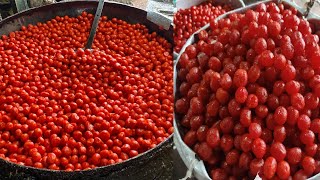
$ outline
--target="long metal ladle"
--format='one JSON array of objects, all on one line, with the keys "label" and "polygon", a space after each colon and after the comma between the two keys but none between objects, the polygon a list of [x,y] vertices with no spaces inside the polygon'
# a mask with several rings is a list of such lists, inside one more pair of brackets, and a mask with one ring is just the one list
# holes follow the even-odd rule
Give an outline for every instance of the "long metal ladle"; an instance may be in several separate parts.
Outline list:
[{"label": "long metal ladle", "polygon": [[96,11],[94,19],[92,24],[90,33],[88,38],[87,43],[85,46],[85,49],[91,49],[93,42],[96,32],[98,24],[100,19],[104,4],[104,0],[99,0],[98,6]]}]

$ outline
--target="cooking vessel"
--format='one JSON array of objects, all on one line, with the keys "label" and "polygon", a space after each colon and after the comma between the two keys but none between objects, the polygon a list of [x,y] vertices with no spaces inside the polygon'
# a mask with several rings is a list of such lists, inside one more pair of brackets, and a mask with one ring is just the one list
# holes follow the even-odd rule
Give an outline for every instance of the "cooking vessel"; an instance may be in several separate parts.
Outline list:
[{"label": "cooking vessel", "polygon": [[[210,176],[206,169],[204,162],[200,159],[192,149],[186,145],[182,139],[186,132],[187,132],[185,128],[180,125],[180,121],[183,115],[174,113],[174,143],[183,161],[189,170],[192,171],[194,176],[198,179],[205,180],[211,180]],[[174,88],[175,100],[179,99],[179,94],[178,89],[181,83],[177,78],[177,74],[178,70],[177,65],[179,61],[181,55],[185,50],[187,46],[192,44],[198,41],[198,35],[201,30],[209,29],[211,24],[207,24],[200,29],[192,35],[190,37],[182,48],[175,63],[174,72]],[[255,9],[256,6],[261,3],[278,2],[278,0],[265,0],[260,2],[228,12],[216,18],[216,21],[227,17],[233,13],[243,13],[250,9]],[[306,12],[305,8],[298,5],[290,0],[282,0],[283,4],[287,7],[292,7],[298,9],[298,15],[301,16]],[[315,25],[315,30],[320,30],[320,21],[319,16],[310,12],[306,18],[307,18],[309,22]],[[309,180],[316,180],[320,179],[320,174],[318,174],[308,179]]]},{"label": "cooking vessel", "polygon": [[[76,171],[70,172],[45,169],[41,169],[19,165],[0,159],[0,180],[11,179],[38,179],[51,180],[55,179],[68,180],[97,179],[101,180],[106,179],[131,179],[136,180],[168,179],[172,179],[173,164],[171,155],[173,138],[172,135],[154,148],[140,154],[121,163],[97,168],[90,170]],[[77,1],[61,2],[36,8],[32,8],[9,17],[0,21],[0,35],[8,35],[10,32],[20,30],[21,27],[30,24],[34,25],[39,22],[45,22],[58,16],[63,16],[67,15],[71,17],[79,16],[84,11],[94,14],[99,1],[91,0],[89,1]],[[152,32],[156,32],[173,44],[172,34],[173,30],[172,26],[167,30],[162,29],[157,25],[148,20],[146,11],[131,6],[110,2],[105,2],[102,14],[108,16],[108,18],[118,18],[132,24],[137,23],[143,24]]]}]

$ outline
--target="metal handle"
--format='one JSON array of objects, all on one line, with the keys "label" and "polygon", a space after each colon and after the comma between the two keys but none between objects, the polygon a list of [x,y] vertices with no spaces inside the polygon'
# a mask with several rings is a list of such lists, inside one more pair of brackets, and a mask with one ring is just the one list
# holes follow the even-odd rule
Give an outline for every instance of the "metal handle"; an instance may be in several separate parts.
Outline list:
[{"label": "metal handle", "polygon": [[96,32],[100,17],[101,17],[102,9],[103,11],[104,0],[99,0],[98,6],[96,11],[95,18],[94,18],[90,33],[89,37],[88,38],[87,45],[86,43],[85,49],[91,49],[93,42]]},{"label": "metal handle", "polygon": [[174,14],[173,10],[162,9],[158,9],[157,11],[162,14],[170,16],[173,16]]}]

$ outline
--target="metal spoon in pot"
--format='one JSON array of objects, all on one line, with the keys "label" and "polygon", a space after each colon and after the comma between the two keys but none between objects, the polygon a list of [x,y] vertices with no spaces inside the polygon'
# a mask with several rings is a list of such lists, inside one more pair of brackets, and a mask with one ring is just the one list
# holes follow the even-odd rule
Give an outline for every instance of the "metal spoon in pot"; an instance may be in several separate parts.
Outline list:
[{"label": "metal spoon in pot", "polygon": [[85,49],[91,49],[93,42],[96,32],[98,24],[100,19],[104,4],[104,0],[99,0],[98,6],[96,11],[94,19],[92,24],[90,33],[88,38],[87,43],[85,46]]}]

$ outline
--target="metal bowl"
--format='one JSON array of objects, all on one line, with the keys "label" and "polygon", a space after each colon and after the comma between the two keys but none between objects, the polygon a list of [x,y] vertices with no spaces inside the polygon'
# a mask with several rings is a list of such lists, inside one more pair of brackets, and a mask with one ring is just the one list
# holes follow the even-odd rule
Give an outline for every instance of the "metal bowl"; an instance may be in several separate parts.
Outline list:
[{"label": "metal bowl", "polygon": [[[172,149],[172,135],[154,148],[142,153],[135,157],[118,164],[100,167],[90,170],[78,171],[70,172],[36,168],[18,165],[2,159],[0,159],[0,179],[44,179],[48,180],[55,179],[64,179],[68,180],[79,179],[144,179],[171,179],[171,175],[173,168],[172,156],[170,156]],[[9,34],[10,32],[20,30],[21,26],[25,26],[29,24],[35,24],[39,22],[45,22],[57,16],[63,16],[67,15],[73,17],[80,15],[84,11],[94,14],[98,3],[98,1],[89,0],[91,1],[78,1],[62,2],[27,10],[9,17],[0,22],[0,35]],[[138,23],[143,24],[152,32],[156,32],[173,44],[172,34],[173,30],[172,25],[169,30],[163,30],[147,19],[147,12],[143,10],[134,7],[116,3],[105,2],[102,14],[111,18],[115,17],[126,21],[130,23]]]},{"label": "metal bowl", "polygon": [[[186,134],[186,129],[180,125],[180,121],[183,115],[175,113],[174,116],[174,143],[177,148],[177,150],[183,161],[189,170],[192,171],[194,176],[199,179],[204,180],[211,180],[211,179],[204,163],[196,154],[192,149],[185,144],[182,138]],[[182,48],[175,63],[174,70],[174,87],[175,101],[180,96],[178,88],[179,88],[180,83],[177,77],[178,68],[177,65],[182,54],[185,51],[186,47],[198,41],[198,35],[200,31],[205,30],[210,28],[210,24],[207,24],[200,29],[192,35],[190,37]],[[227,17],[233,13],[243,13],[250,9],[254,9],[259,3],[277,2],[277,0],[265,0],[260,2],[252,4],[248,6],[228,12],[216,18],[215,20],[218,21]],[[291,0],[282,0],[286,7],[292,7],[298,9],[298,15],[301,16],[305,13],[305,9],[291,2]],[[320,30],[320,21],[317,17],[310,13],[306,20],[315,25],[315,30]],[[317,174],[307,180],[313,180],[320,179],[320,174]]]}]

